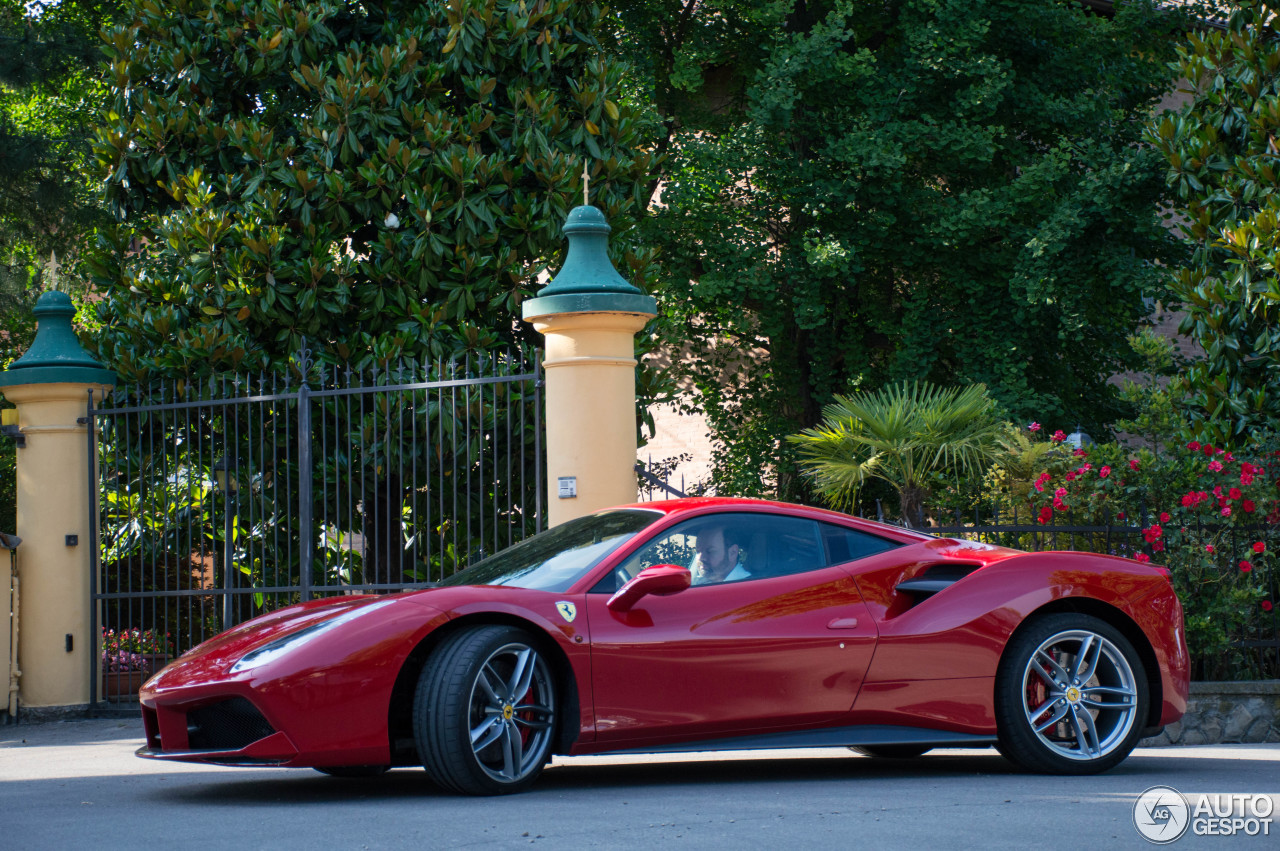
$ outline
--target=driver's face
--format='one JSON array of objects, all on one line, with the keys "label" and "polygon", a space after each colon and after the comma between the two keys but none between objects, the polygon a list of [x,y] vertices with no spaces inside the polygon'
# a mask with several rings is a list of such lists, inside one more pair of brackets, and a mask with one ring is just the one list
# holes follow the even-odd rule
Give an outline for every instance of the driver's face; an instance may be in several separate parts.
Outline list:
[{"label": "driver's face", "polygon": [[696,547],[700,562],[704,569],[714,576],[719,577],[724,577],[732,570],[736,563],[737,547],[731,546],[726,548],[722,530],[712,529],[698,536]]}]

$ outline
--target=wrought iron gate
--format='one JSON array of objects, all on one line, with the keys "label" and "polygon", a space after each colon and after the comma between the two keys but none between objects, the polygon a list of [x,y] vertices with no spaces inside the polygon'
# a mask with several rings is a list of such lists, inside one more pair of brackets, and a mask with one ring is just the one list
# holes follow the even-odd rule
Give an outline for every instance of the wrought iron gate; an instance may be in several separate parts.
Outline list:
[{"label": "wrought iron gate", "polygon": [[543,523],[541,379],[535,354],[515,352],[423,368],[407,365],[362,371],[311,364],[304,352],[282,376],[223,376],[198,384],[175,382],[144,388],[120,387],[106,404],[90,405],[90,449],[94,456],[100,505],[90,522],[94,535],[93,632],[101,637],[102,677],[91,684],[92,701],[98,710],[131,703],[142,679],[165,660],[252,616],[315,597],[400,590],[432,583],[541,529]]}]

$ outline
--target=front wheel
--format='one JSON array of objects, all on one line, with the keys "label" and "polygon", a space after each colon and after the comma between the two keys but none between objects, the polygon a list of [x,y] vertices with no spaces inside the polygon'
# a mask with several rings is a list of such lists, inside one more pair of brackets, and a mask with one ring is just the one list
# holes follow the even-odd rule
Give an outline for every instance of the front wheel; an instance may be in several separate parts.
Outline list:
[{"label": "front wheel", "polygon": [[480,795],[503,794],[524,790],[534,781],[550,758],[558,706],[556,685],[549,664],[531,636],[518,628],[494,625],[469,628],[446,640],[430,657],[419,679],[414,704],[414,729],[417,748],[426,770],[439,785],[457,792]]},{"label": "front wheel", "polygon": [[1092,774],[1110,769],[1125,759],[1140,739],[1148,711],[1148,688],[1144,668],[1134,647],[1117,629],[1096,618],[1082,614],[1064,613],[1040,618],[1028,625],[1006,648],[997,673],[995,703],[1000,752],[1028,770],[1057,774]]}]

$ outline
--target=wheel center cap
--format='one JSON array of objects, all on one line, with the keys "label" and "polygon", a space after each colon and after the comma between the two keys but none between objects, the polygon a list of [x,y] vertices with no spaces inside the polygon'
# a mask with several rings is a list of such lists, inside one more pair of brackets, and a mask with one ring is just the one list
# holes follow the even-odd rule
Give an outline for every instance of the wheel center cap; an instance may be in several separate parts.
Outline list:
[{"label": "wheel center cap", "polygon": [[512,719],[514,712],[514,707],[510,704],[504,704],[502,712],[504,720],[509,721]]},{"label": "wheel center cap", "polygon": [[1066,689],[1065,695],[1068,701],[1073,704],[1078,703],[1082,695],[1078,687],[1073,686]]}]

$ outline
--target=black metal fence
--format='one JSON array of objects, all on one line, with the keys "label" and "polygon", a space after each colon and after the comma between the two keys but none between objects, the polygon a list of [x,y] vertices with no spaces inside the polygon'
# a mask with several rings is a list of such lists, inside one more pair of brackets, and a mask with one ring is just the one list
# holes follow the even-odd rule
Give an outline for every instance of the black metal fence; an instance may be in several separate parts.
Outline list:
[{"label": "black metal fence", "polygon": [[399,590],[438,580],[541,529],[543,522],[541,380],[536,356],[516,351],[426,367],[408,365],[362,371],[310,363],[304,352],[284,375],[226,376],[196,385],[174,382],[143,388],[119,387],[106,404],[90,405],[91,451],[95,454],[100,498],[93,594],[94,631],[101,634],[104,675],[91,686],[96,705],[131,699],[149,670],[226,628],[276,608],[322,596]]}]

